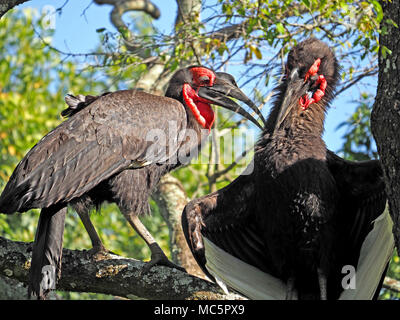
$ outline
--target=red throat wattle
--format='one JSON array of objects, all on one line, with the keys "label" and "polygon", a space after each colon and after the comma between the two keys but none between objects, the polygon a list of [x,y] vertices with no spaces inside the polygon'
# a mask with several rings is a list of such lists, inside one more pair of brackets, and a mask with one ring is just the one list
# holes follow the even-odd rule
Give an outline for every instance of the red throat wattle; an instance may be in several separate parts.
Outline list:
[{"label": "red throat wattle", "polygon": [[210,131],[215,119],[215,115],[214,112],[210,106],[211,102],[203,98],[199,97],[194,89],[188,84],[184,84],[183,89],[183,97],[186,104],[191,110],[196,119],[202,126]]},{"label": "red throat wattle", "polygon": [[[319,75],[317,80],[316,83],[319,87],[310,98],[308,94],[306,94],[299,99],[299,103],[303,111],[307,109],[311,104],[319,102],[325,94],[325,91],[327,86],[327,82],[324,76],[323,75]],[[305,77],[305,82],[311,77],[315,75],[319,70],[321,59],[318,58],[313,64],[308,71]]]}]

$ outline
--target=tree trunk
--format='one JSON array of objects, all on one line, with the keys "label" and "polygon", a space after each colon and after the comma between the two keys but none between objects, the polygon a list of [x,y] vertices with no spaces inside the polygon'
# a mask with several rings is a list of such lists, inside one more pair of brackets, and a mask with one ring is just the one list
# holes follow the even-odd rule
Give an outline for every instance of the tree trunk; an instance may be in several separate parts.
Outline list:
[{"label": "tree trunk", "polygon": [[[400,32],[399,28],[387,23],[387,19],[393,20],[396,24],[400,26],[400,1],[394,1],[390,2],[381,0],[384,15],[381,25],[387,27],[387,32],[382,32],[380,36],[379,67],[378,85],[376,98],[371,116],[371,129],[377,144],[378,151],[383,168],[390,213],[394,223],[393,231],[398,252],[400,248],[400,140]],[[385,48],[391,50],[391,54]]]},{"label": "tree trunk", "polygon": [[184,208],[189,200],[180,181],[171,175],[169,174],[161,178],[160,185],[152,197],[156,202],[160,210],[161,214],[167,223],[169,230],[171,257],[174,262],[186,269],[187,272],[198,277],[205,278],[205,275],[197,264],[188,246],[182,229],[181,220],[181,216]]},{"label": "tree trunk", "polygon": [[13,8],[14,7],[25,2],[30,1],[28,0],[0,0],[0,18],[7,12]]},{"label": "tree trunk", "polygon": [[[204,278],[204,274],[198,266],[186,242],[181,225],[181,215],[184,208],[190,199],[188,199],[186,194],[180,181],[169,174],[162,177],[156,191],[152,197],[156,202],[160,210],[163,217],[167,223],[169,229],[170,241],[170,247],[172,260],[186,269],[186,271],[193,275]],[[179,23],[183,23],[188,20],[199,19],[201,8],[201,0],[177,0],[178,10],[175,24],[176,29]],[[186,65],[195,63],[195,61],[185,61],[185,65],[180,65],[181,68]],[[170,76],[163,80],[163,85],[165,85]]]}]

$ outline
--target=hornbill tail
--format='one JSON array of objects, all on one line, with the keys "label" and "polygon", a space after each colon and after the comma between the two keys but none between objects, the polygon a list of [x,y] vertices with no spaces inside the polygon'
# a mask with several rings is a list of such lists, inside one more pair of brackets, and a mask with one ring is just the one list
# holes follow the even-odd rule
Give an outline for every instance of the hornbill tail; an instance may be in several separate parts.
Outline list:
[{"label": "hornbill tail", "polygon": [[48,293],[53,289],[55,289],[55,285],[61,270],[61,262],[63,238],[65,216],[67,212],[67,207],[60,208],[56,206],[42,209],[39,220],[34,242],[33,247],[31,266],[29,273],[28,292],[28,296],[35,295],[39,299],[46,299]]}]

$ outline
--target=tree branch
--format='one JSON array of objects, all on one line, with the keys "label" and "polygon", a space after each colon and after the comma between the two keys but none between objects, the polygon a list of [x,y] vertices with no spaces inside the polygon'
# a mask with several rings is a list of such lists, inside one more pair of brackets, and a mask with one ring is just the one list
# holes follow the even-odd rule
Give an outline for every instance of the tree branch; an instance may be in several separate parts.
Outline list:
[{"label": "tree branch", "polygon": [[385,277],[383,285],[383,288],[390,290],[397,293],[400,293],[400,281],[394,279],[389,277]]},{"label": "tree branch", "polygon": [[[241,37],[246,33],[246,29],[248,25],[248,20],[235,24],[218,29],[220,30],[212,31],[209,36],[210,38],[219,40],[223,42],[226,42],[237,39]],[[277,16],[275,21],[271,21],[271,25],[276,23],[277,20],[281,20],[286,19],[295,15],[295,10],[301,14],[307,13],[309,9],[302,4],[293,4],[290,9],[286,10],[279,16]],[[263,29],[264,27],[259,26]]]},{"label": "tree branch", "polygon": [[[129,298],[139,297],[149,299],[198,299],[202,300],[215,299],[244,299],[240,296],[232,293],[227,295],[216,285],[178,270],[161,266],[155,266],[146,274],[142,276],[144,262],[111,254],[103,260],[93,261],[86,251],[63,249],[62,275],[57,285],[58,290],[67,291],[104,293]],[[0,275],[15,279],[26,284],[27,282],[31,256],[31,243],[16,242],[0,237]]]}]

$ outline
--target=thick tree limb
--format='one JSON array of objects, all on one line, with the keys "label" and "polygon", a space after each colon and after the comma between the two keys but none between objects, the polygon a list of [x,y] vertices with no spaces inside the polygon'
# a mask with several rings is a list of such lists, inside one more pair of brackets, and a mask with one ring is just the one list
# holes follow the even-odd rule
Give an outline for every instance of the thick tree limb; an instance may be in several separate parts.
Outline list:
[{"label": "thick tree limb", "polygon": [[148,0],[94,0],[94,2],[101,5],[102,4],[109,4],[114,6],[118,8],[119,12],[121,15],[125,12],[130,11],[142,11],[148,14],[154,18],[154,19],[158,19],[160,16],[160,12],[158,8],[152,3]]},{"label": "thick tree limb", "polygon": [[175,22],[175,26],[179,25],[181,23],[187,23],[191,21],[189,20],[197,20],[200,15],[202,4],[201,5],[201,0],[176,0],[176,2],[178,6],[178,11]]},{"label": "thick tree limb", "polygon": [[143,55],[140,51],[141,45],[134,42],[135,37],[131,32],[128,27],[123,20],[122,17],[126,12],[133,11],[141,11],[149,15],[154,19],[158,19],[160,16],[160,12],[158,8],[151,1],[147,0],[94,0],[95,3],[101,5],[106,4],[114,6],[110,14],[110,19],[112,23],[115,27],[121,34],[124,38],[126,47],[132,52],[138,51],[137,54],[141,56]]},{"label": "thick tree limb", "polygon": [[[240,295],[232,294],[227,295],[216,285],[178,270],[156,265],[145,275],[141,274],[145,263],[134,259],[125,258],[115,255],[111,255],[104,260],[93,261],[86,251],[63,249],[62,275],[57,285],[57,290],[68,291],[103,293],[129,298],[138,297],[149,299],[199,299],[203,300],[214,299],[241,299]],[[31,255],[30,248],[31,244],[22,242],[16,242],[0,237],[0,275],[15,279],[23,283],[27,283]]]},{"label": "thick tree limb", "polygon": [[26,299],[27,297],[27,290],[22,283],[14,279],[10,278],[9,277],[0,275],[0,300],[19,300]]},{"label": "thick tree limb", "polygon": [[[110,255],[107,259],[99,261],[92,261],[86,251],[63,249],[63,256],[62,276],[57,285],[57,289],[64,291],[89,292],[109,294],[127,298],[139,297],[149,299],[198,299],[202,300],[217,299],[229,300],[245,298],[237,294],[231,293],[227,295],[217,286],[212,283],[182,272],[178,270],[160,266],[156,266],[147,274],[142,277],[141,272],[145,263],[134,259],[125,258],[115,255]],[[0,299],[25,299],[27,290],[21,287],[21,282],[26,284],[29,270],[31,255],[30,251],[31,243],[16,242],[0,237],[0,290]],[[386,276],[384,284],[384,288],[397,292],[400,290],[399,282]],[[8,291],[12,288],[12,293]]]},{"label": "thick tree limb", "polygon": [[210,38],[222,41],[223,42],[227,42],[236,39],[240,38],[245,32],[246,27],[247,23],[245,22],[241,22],[243,23],[240,23],[221,28],[221,29],[215,31],[210,34]]},{"label": "thick tree limb", "polygon": [[16,6],[25,2],[30,1],[28,0],[0,0],[0,18],[7,12]]}]

